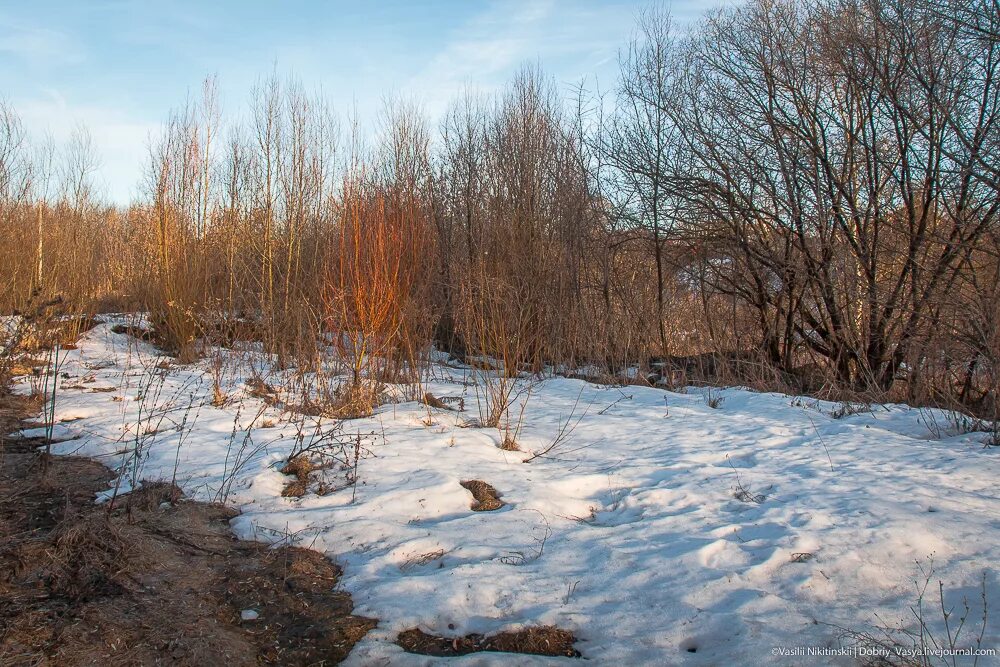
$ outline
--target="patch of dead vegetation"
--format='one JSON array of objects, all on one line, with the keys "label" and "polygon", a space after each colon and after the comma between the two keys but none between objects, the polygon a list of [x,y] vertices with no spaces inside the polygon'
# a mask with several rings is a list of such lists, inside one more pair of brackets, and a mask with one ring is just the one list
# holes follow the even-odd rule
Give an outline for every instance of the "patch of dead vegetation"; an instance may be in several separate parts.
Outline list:
[{"label": "patch of dead vegetation", "polygon": [[520,447],[514,438],[509,434],[505,434],[499,448],[504,451],[521,451]]},{"label": "patch of dead vegetation", "polygon": [[278,390],[260,379],[252,378],[246,382],[249,397],[261,399],[270,406],[279,410],[312,417],[320,417],[344,420],[357,419],[371,416],[385,398],[384,386],[379,384],[357,383],[346,383],[339,385],[332,391],[321,397],[306,396],[287,401],[282,399]]},{"label": "patch of dead vegetation", "polygon": [[435,396],[430,392],[425,392],[422,398],[419,399],[419,402],[429,407],[442,410],[463,412],[465,409],[465,402],[463,397],[445,396],[439,398]]},{"label": "patch of dead vegetation", "polygon": [[26,354],[20,355],[15,359],[11,360],[8,371],[9,378],[14,378],[26,376],[40,376],[44,369],[46,362],[43,358],[35,357]]},{"label": "patch of dead vegetation", "polygon": [[278,400],[278,393],[276,389],[269,384],[258,378],[251,378],[246,381],[247,391],[249,396],[255,398],[262,399],[270,405],[274,405]]},{"label": "patch of dead vegetation", "polygon": [[438,657],[455,657],[483,651],[580,658],[582,654],[573,646],[578,640],[571,632],[552,626],[540,626],[514,631],[507,631],[489,636],[470,634],[463,637],[452,637],[434,636],[416,628],[402,632],[397,638],[396,643],[407,652]]},{"label": "patch of dead vegetation", "polygon": [[261,649],[260,658],[268,664],[320,664],[338,662],[345,658],[356,643],[377,624],[376,620],[352,615],[353,604],[349,593],[334,590],[342,571],[320,553],[306,549],[291,547],[270,550],[255,543],[251,548],[258,558],[229,557],[225,593],[226,599],[238,618],[239,610],[252,609],[261,615],[249,628]]},{"label": "patch of dead vegetation", "polygon": [[284,497],[294,497],[298,498],[304,496],[307,492],[310,481],[310,476],[315,468],[314,464],[308,456],[302,455],[294,457],[283,466],[281,473],[295,477],[284,485],[281,495]]},{"label": "patch of dead vegetation", "polygon": [[[235,540],[228,525],[235,512],[223,505],[188,502],[172,483],[147,484],[132,494],[118,498],[114,506],[93,504],[94,495],[111,483],[111,472],[93,460],[54,456],[42,467],[38,439],[8,439],[0,444],[0,660],[2,665],[155,664],[203,665],[330,664],[340,662],[377,621],[354,616],[350,595],[334,590],[341,571],[319,553],[292,547],[270,548],[260,543]],[[33,405],[26,399],[0,394],[0,434],[14,431]],[[254,610],[258,617],[250,622],[241,619],[243,610]]]},{"label": "patch of dead vegetation", "polygon": [[141,341],[155,343],[155,336],[151,330],[137,325],[117,324],[111,327],[111,331],[116,334],[120,334],[128,335]]},{"label": "patch of dead vegetation", "polygon": [[345,420],[369,417],[381,403],[384,395],[384,387],[377,383],[360,382],[358,383],[347,383],[337,388],[331,400],[325,403],[320,414],[324,416]]},{"label": "patch of dead vegetation", "polygon": [[30,354],[52,349],[57,344],[66,349],[75,349],[77,341],[82,334],[97,326],[100,322],[92,317],[84,315],[68,315],[68,316],[44,318],[34,318],[31,326],[19,342],[19,349]]},{"label": "patch of dead vegetation", "polygon": [[495,488],[489,484],[481,480],[469,480],[460,482],[462,486],[471,492],[476,502],[471,505],[472,511],[493,511],[499,509],[506,504],[499,499],[499,494]]}]

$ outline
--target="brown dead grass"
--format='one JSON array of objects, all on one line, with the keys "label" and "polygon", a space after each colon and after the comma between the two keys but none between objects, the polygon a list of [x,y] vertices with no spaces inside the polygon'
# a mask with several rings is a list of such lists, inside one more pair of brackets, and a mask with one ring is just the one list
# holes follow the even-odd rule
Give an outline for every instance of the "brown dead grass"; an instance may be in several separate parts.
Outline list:
[{"label": "brown dead grass", "polygon": [[380,385],[364,382],[358,383],[347,383],[338,388],[329,404],[322,407],[322,414],[329,417],[348,420],[369,417],[380,404],[382,399],[383,389]]},{"label": "brown dead grass", "polygon": [[501,444],[500,445],[500,449],[506,451],[521,451],[520,447],[514,438],[513,439],[509,434],[505,435]]},{"label": "brown dead grass", "polygon": [[472,634],[461,637],[447,637],[430,635],[416,628],[405,631],[397,637],[397,644],[407,652],[438,657],[455,657],[485,651],[580,658],[582,654],[573,647],[577,639],[572,633],[552,626],[541,626],[514,631],[507,631],[489,636]]},{"label": "brown dead grass", "polygon": [[[328,664],[340,662],[376,622],[353,615],[350,595],[334,590],[341,571],[319,553],[297,548],[270,549],[259,543],[235,540],[228,525],[235,512],[223,506],[186,501],[172,484],[148,484],[134,494],[120,498],[113,509],[92,504],[95,492],[107,488],[112,475],[101,464],[85,459],[56,456],[42,469],[37,440],[8,439],[0,448],[0,665],[164,664],[193,665]],[[13,431],[32,406],[27,400],[0,394],[0,434]],[[241,622],[240,612],[251,608],[259,614],[258,620]]]},{"label": "brown dead grass", "polygon": [[314,464],[308,456],[304,455],[297,455],[285,464],[281,471],[283,474],[295,477],[284,485],[281,496],[285,497],[302,497],[307,493],[310,482],[310,476],[315,468]]},{"label": "brown dead grass", "polygon": [[371,416],[384,397],[384,387],[378,384],[358,383],[360,384],[345,383],[338,386],[327,396],[318,398],[307,397],[295,402],[284,402],[274,387],[258,379],[251,379],[246,382],[249,396],[265,401],[270,406],[280,410],[315,417],[322,417],[345,420],[362,418]]},{"label": "brown dead grass", "polygon": [[258,398],[267,401],[270,405],[277,401],[277,390],[267,383],[257,378],[250,378],[246,383],[248,390],[248,395],[254,398]]},{"label": "brown dead grass", "polygon": [[38,320],[20,342],[20,347],[24,352],[33,353],[51,349],[57,344],[66,349],[75,349],[77,341],[82,334],[101,323],[92,317],[81,315]]},{"label": "brown dead grass", "polygon": [[436,397],[430,392],[426,392],[420,402],[432,408],[444,410],[453,410],[447,403]]},{"label": "brown dead grass", "polygon": [[475,500],[471,507],[472,511],[493,511],[499,509],[505,505],[499,498],[497,490],[489,484],[480,480],[468,480],[460,482],[462,486],[471,492]]}]

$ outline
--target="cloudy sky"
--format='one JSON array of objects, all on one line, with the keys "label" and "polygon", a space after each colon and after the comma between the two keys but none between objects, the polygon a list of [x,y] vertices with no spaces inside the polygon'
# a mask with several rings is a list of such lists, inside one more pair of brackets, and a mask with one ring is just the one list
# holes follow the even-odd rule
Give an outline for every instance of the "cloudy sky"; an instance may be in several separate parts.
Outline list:
[{"label": "cloudy sky", "polygon": [[[58,141],[66,139],[77,124],[88,127],[100,155],[98,184],[111,199],[126,203],[135,193],[149,138],[171,110],[197,90],[205,76],[217,74],[224,112],[239,111],[256,79],[276,69],[280,75],[293,74],[310,90],[321,89],[336,109],[345,113],[355,108],[362,119],[375,114],[388,94],[418,101],[433,120],[456,93],[466,87],[495,91],[520,65],[536,62],[566,90],[585,77],[597,77],[603,88],[613,83],[618,50],[633,32],[635,15],[648,3],[629,0],[386,0],[377,2],[304,0],[0,0],[0,96],[13,104],[33,134],[49,133]],[[690,20],[712,4],[709,0],[677,0],[671,7],[677,20]]]}]

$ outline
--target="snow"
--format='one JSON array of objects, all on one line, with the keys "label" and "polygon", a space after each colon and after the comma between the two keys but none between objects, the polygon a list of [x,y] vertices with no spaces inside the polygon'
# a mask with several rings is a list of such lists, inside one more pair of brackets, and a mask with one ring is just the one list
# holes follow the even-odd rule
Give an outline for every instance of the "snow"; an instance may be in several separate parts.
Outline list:
[{"label": "snow", "polygon": [[[378,618],[380,623],[351,653],[349,664],[434,664],[434,659],[404,653],[392,641],[400,631],[416,626],[435,634],[489,633],[539,624],[555,624],[579,636],[578,650],[598,664],[802,664],[802,655],[777,655],[776,647],[839,647],[841,628],[869,630],[875,625],[915,627],[911,613],[922,568],[934,568],[930,609],[936,609],[936,580],[944,581],[949,606],[969,598],[971,626],[982,614],[979,589],[985,573],[988,599],[1000,604],[1000,582],[993,567],[1000,550],[1000,450],[983,447],[984,433],[947,433],[947,414],[888,404],[835,420],[838,404],[739,389],[713,390],[723,401],[713,410],[702,388],[679,393],[638,386],[610,387],[557,377],[538,382],[521,398],[528,401],[517,440],[524,452],[501,451],[498,430],[466,427],[477,406],[470,370],[438,365],[425,389],[440,397],[464,397],[466,413],[436,410],[411,401],[381,406],[372,417],[344,422],[342,436],[360,443],[355,486],[351,466],[326,471],[333,493],[284,499],[281,465],[295,444],[302,417],[281,412],[249,394],[249,352],[224,352],[220,371],[211,362],[163,368],[156,349],[101,325],[87,332],[62,363],[56,410],[55,453],[93,456],[122,472],[116,491],[123,494],[143,480],[174,479],[189,495],[202,500],[225,499],[243,511],[231,524],[239,537],[317,548],[345,567],[341,586],[353,596],[357,614]],[[482,479],[498,489],[506,505],[496,512],[471,512],[472,496],[459,482]],[[511,664],[510,655],[480,654],[450,661],[458,664]],[[1000,623],[986,628],[983,647],[1000,647]],[[213,373],[220,375],[226,403],[212,405]],[[518,656],[517,664],[553,664],[572,660]],[[561,434],[565,435],[548,455],[523,464]],[[854,657],[820,658],[823,663],[855,664]],[[280,373],[263,379],[280,387]]]}]

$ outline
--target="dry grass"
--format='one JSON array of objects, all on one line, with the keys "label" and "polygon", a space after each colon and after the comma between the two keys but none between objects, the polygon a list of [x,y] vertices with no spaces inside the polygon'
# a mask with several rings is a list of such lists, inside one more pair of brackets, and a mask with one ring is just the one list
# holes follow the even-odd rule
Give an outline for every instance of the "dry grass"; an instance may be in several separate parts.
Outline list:
[{"label": "dry grass", "polygon": [[514,452],[515,451],[522,451],[516,440],[512,437],[510,433],[504,433],[503,439],[499,447],[501,450]]},{"label": "dry grass", "polygon": [[293,497],[298,498],[306,495],[310,482],[310,475],[315,469],[313,462],[307,455],[301,454],[288,461],[281,470],[283,474],[292,476],[294,478],[284,485],[281,495],[284,497]]},{"label": "dry grass", "polygon": [[489,636],[472,634],[461,637],[450,637],[434,636],[416,628],[405,631],[398,635],[396,643],[409,653],[441,657],[451,657],[486,651],[494,652],[526,654],[559,657],[582,657],[580,652],[573,647],[577,639],[572,633],[553,626],[538,626],[515,631],[506,631]]},{"label": "dry grass", "polygon": [[320,414],[338,419],[356,419],[371,416],[378,405],[382,402],[383,392],[381,385],[369,382],[362,382],[358,383],[345,383],[338,386],[330,402],[317,408]]},{"label": "dry grass", "polygon": [[498,498],[500,497],[495,488],[489,484],[480,480],[469,480],[460,482],[462,486],[471,492],[475,501],[471,506],[472,511],[494,511],[502,507],[506,504]]},{"label": "dry grass", "polygon": [[443,410],[451,410],[452,408],[444,401],[436,397],[431,392],[425,392],[420,402],[431,408]]}]

